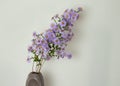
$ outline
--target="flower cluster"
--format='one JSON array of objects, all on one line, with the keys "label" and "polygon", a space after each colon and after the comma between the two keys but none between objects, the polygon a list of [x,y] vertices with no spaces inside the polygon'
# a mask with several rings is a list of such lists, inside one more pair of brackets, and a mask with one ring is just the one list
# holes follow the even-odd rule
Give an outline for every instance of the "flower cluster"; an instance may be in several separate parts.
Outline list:
[{"label": "flower cluster", "polygon": [[52,58],[53,57],[62,58],[66,57],[70,58],[72,57],[71,53],[66,52],[65,49],[68,43],[72,38],[74,35],[74,33],[72,31],[73,24],[77,19],[78,21],[79,15],[78,13],[83,9],[79,8],[76,10],[70,9],[66,9],[63,14],[64,15],[59,16],[58,14],[53,17],[52,16],[52,20],[55,22],[52,22],[48,30],[47,30],[43,33],[38,33],[34,32],[33,35],[32,43],[31,46],[28,47],[28,51],[33,54],[32,57],[27,58],[27,59],[29,62],[32,58],[34,62],[39,62],[40,64],[42,60],[48,60]]}]

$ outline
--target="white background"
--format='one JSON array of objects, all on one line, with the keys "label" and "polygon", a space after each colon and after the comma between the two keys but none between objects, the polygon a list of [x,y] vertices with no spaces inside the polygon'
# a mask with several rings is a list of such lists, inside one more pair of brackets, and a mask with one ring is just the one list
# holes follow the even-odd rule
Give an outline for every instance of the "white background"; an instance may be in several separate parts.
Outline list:
[{"label": "white background", "polygon": [[79,20],[75,24],[74,30],[75,34],[73,39],[68,46],[68,50],[73,53],[73,58],[70,60],[66,59],[56,60],[54,59],[50,61],[46,62],[42,69],[42,73],[44,77],[45,82],[45,86],[120,86],[120,29],[120,0],[0,0],[0,86],[25,86],[26,79],[29,72],[31,72],[31,64],[27,63],[26,59],[28,55],[27,48],[31,41],[32,37],[32,32],[36,31],[39,32],[43,32],[48,28],[51,21],[52,16],[58,13],[62,14],[63,11],[67,8],[74,8],[82,6],[84,10]]}]

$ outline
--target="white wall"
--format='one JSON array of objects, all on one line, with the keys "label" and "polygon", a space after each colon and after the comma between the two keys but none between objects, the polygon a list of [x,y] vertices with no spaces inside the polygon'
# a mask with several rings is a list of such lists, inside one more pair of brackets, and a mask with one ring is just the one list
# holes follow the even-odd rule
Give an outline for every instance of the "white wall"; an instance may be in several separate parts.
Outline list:
[{"label": "white wall", "polygon": [[73,52],[73,58],[70,60],[64,59],[59,61],[54,59],[50,61],[45,63],[42,70],[43,75],[45,79],[45,85],[48,86],[120,86],[120,35],[119,31],[120,27],[120,9],[119,11],[120,5],[119,6],[120,0],[0,0],[0,86],[25,86],[25,83],[28,73],[31,72],[31,64],[26,63],[26,58],[28,54],[27,51],[27,46],[29,45],[32,38],[32,32],[35,31],[42,32],[49,27],[50,20],[53,15],[57,13],[61,13],[67,8],[75,8],[79,6],[83,6],[84,10],[81,18],[76,23],[74,29],[75,34],[74,38],[69,45],[68,48],[69,51]]}]

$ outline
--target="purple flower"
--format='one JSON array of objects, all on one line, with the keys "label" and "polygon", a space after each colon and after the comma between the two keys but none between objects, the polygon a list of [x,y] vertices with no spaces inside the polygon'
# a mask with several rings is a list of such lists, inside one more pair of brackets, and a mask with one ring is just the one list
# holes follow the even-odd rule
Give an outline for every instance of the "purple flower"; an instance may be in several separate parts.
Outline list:
[{"label": "purple flower", "polygon": [[32,46],[29,46],[28,49],[29,52],[32,52],[33,50]]},{"label": "purple flower", "polygon": [[74,12],[71,17],[71,21],[76,22],[74,21],[78,20],[79,16],[79,14],[75,12]]},{"label": "purple flower", "polygon": [[56,23],[51,23],[50,28],[57,28],[57,27]]},{"label": "purple flower", "polygon": [[77,12],[79,12],[83,10],[82,7],[78,7]]},{"label": "purple flower", "polygon": [[69,33],[68,34],[68,38],[67,36],[68,41],[70,41],[74,35],[74,34],[75,33],[71,32]]},{"label": "purple flower", "polygon": [[36,43],[37,45],[41,44],[41,39],[39,38],[36,39]]},{"label": "purple flower", "polygon": [[67,23],[65,20],[62,20],[60,23],[61,28],[62,27],[65,27]]},{"label": "purple flower", "polygon": [[52,42],[53,40],[56,36],[54,32],[50,29],[46,31],[43,35],[48,42]]},{"label": "purple flower", "polygon": [[41,39],[41,44],[40,44],[43,49],[48,49],[49,48],[48,43],[45,39]]},{"label": "purple flower", "polygon": [[60,41],[57,37],[52,40],[54,40],[54,44],[59,45],[62,43]]},{"label": "purple flower", "polygon": [[31,59],[32,59],[36,61],[35,56],[39,57],[38,61],[42,59],[46,60],[50,60],[54,56],[63,58],[66,57],[70,59],[72,56],[72,54],[71,53],[67,53],[65,50],[68,42],[71,40],[74,35],[72,31],[72,28],[74,23],[79,17],[79,16],[78,12],[82,10],[81,8],[78,8],[78,10],[69,9],[65,10],[65,11],[61,17],[60,18],[58,14],[51,18],[55,20],[55,22],[53,23],[51,23],[50,28],[48,30],[41,34],[37,34],[36,32],[33,32],[33,38],[31,46],[28,47],[28,51],[32,53],[34,57],[30,58],[29,56],[27,59],[27,60],[29,63]]},{"label": "purple flower", "polygon": [[[73,23],[79,18],[79,14],[75,11],[72,9],[67,9],[64,13],[63,17],[66,19],[69,25],[73,26]],[[79,10],[80,10],[80,9],[79,8]]]},{"label": "purple flower", "polygon": [[70,53],[65,53],[65,56],[69,59],[73,58],[72,57],[72,54]]},{"label": "purple flower", "polygon": [[47,56],[48,52],[44,51],[43,50],[42,57],[43,58],[47,58]]},{"label": "purple flower", "polygon": [[67,20],[69,20],[71,17],[72,16],[68,13],[66,11],[63,15],[63,17]]},{"label": "purple flower", "polygon": [[28,55],[27,60],[27,62],[30,63],[31,59]]},{"label": "purple flower", "polygon": [[42,57],[42,58],[46,59],[48,56],[48,55],[50,48],[44,49],[46,48],[43,48]]},{"label": "purple flower", "polygon": [[63,50],[59,50],[58,52],[57,50],[57,55],[62,58],[66,57],[65,56],[65,51]]},{"label": "purple flower", "polygon": [[40,49],[39,47],[36,51],[36,55],[39,55],[40,53]]},{"label": "purple flower", "polygon": [[55,33],[61,32],[61,29],[59,28],[51,28],[51,30]]},{"label": "purple flower", "polygon": [[68,26],[68,28],[67,28],[69,32],[72,32],[72,26]]},{"label": "purple flower", "polygon": [[37,45],[33,44],[32,47],[33,51],[32,49],[32,53],[34,50],[36,53],[37,48]]},{"label": "purple flower", "polygon": [[66,45],[64,44],[60,46],[60,48],[62,51],[66,51],[65,50]]},{"label": "purple flower", "polygon": [[69,11],[69,9],[67,9],[63,12],[65,13]]},{"label": "purple flower", "polygon": [[37,33],[35,32],[33,32],[33,37],[36,37]]},{"label": "purple flower", "polygon": [[62,33],[61,31],[61,37],[65,39],[68,37],[68,32],[67,31],[63,31]]}]

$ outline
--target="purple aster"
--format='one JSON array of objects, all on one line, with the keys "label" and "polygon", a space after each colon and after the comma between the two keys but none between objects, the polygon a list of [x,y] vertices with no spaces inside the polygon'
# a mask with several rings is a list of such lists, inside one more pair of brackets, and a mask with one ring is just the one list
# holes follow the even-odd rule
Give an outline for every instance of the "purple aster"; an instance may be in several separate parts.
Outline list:
[{"label": "purple aster", "polygon": [[29,46],[28,49],[29,52],[32,52],[33,50],[32,46]]},{"label": "purple aster", "polygon": [[74,11],[73,9],[67,9],[64,13],[64,14],[67,13],[70,15],[70,18],[71,16]]},{"label": "purple aster", "polygon": [[53,40],[56,36],[54,32],[50,29],[46,31],[43,35],[48,42],[52,42]]},{"label": "purple aster", "polygon": [[48,57],[48,53],[50,49],[49,48],[47,49],[44,48],[42,54],[42,58],[47,58]]},{"label": "purple aster", "polygon": [[71,29],[70,31],[63,31],[61,34],[62,39],[62,43],[65,43],[71,40],[74,34],[73,33],[72,31],[71,33]]},{"label": "purple aster", "polygon": [[48,53],[50,49],[48,46],[45,46],[44,48],[43,46],[44,52],[42,53],[47,54],[48,54]]},{"label": "purple aster", "polygon": [[39,38],[36,39],[36,43],[37,45],[41,44],[41,39]]},{"label": "purple aster", "polygon": [[[83,10],[81,9],[83,8],[78,8],[76,11],[72,9],[68,9],[63,13],[62,17],[59,18],[58,14],[51,18],[56,22],[50,24],[50,29],[49,29],[45,32],[42,34],[38,34],[35,32],[33,32],[33,37],[35,38],[33,38],[31,46],[28,47],[28,51],[40,57],[41,55],[42,57],[42,59],[48,60],[55,55],[62,58],[66,57],[70,59],[72,56],[72,54],[68,53],[66,53],[65,49],[67,45],[67,41],[68,43],[72,38],[74,34],[73,35],[72,28],[73,24],[79,17],[79,16],[78,12]],[[31,59],[35,59],[36,58],[32,58],[28,57],[27,60],[29,63]],[[58,20],[55,20],[56,19]]]},{"label": "purple aster", "polygon": [[65,11],[63,17],[64,15],[64,17],[67,21],[69,25],[73,26],[73,22],[77,20],[79,17],[78,13],[76,12],[72,9],[69,9]]},{"label": "purple aster", "polygon": [[62,20],[60,23],[61,28],[62,27],[65,27],[67,23],[65,20]]},{"label": "purple aster", "polygon": [[27,60],[27,62],[30,63],[31,59],[28,55]]},{"label": "purple aster", "polygon": [[63,50],[59,50],[58,52],[57,50],[57,55],[62,58],[66,57],[65,56],[65,51]]},{"label": "purple aster", "polygon": [[65,13],[68,12],[69,9],[67,9],[63,12]]},{"label": "purple aster", "polygon": [[40,53],[40,49],[39,47],[36,51],[36,55],[39,55]]},{"label": "purple aster", "polygon": [[37,35],[37,33],[35,32],[33,32],[33,37],[36,37]]},{"label": "purple aster", "polygon": [[77,12],[79,12],[83,10],[82,7],[78,7]]},{"label": "purple aster", "polygon": [[69,20],[71,17],[72,16],[68,13],[66,11],[63,15],[63,17],[67,20]]},{"label": "purple aster", "polygon": [[71,16],[74,11],[73,9],[67,9],[67,11],[66,9],[64,13],[67,13]]},{"label": "purple aster", "polygon": [[69,32],[72,32],[72,26],[68,26],[68,28],[67,28]]},{"label": "purple aster", "polygon": [[65,56],[69,59],[73,58],[72,57],[72,54],[70,53],[65,53]]},{"label": "purple aster", "polygon": [[59,28],[52,28],[52,30],[54,33],[59,32],[61,32],[61,29]]},{"label": "purple aster", "polygon": [[67,31],[63,31],[62,33],[61,31],[61,37],[65,39],[68,37],[68,32]]},{"label": "purple aster", "polygon": [[68,38],[67,36],[68,41],[70,41],[74,35],[74,34],[75,33],[71,32],[69,33],[68,34]]},{"label": "purple aster", "polygon": [[74,12],[71,17],[71,21],[76,22],[74,21],[78,20],[79,16],[79,14],[75,12]]},{"label": "purple aster", "polygon": [[43,50],[42,57],[42,58],[46,58],[48,53],[44,51]]},{"label": "purple aster", "polygon": [[60,41],[57,37],[52,40],[54,40],[54,44],[59,45],[62,43]]},{"label": "purple aster", "polygon": [[42,53],[43,55],[44,53],[44,57],[45,55],[50,49],[48,45],[48,42],[44,39],[42,39],[41,42],[40,46],[39,46]]},{"label": "purple aster", "polygon": [[44,48],[48,48],[48,42],[44,39],[42,39],[41,42],[41,46]]},{"label": "purple aster", "polygon": [[65,49],[66,45],[64,44],[60,46],[60,48],[63,52]]},{"label": "purple aster", "polygon": [[50,28],[57,28],[57,27],[56,23],[51,23]]},{"label": "purple aster", "polygon": [[37,45],[33,44],[32,47],[33,51],[36,51],[37,49]]},{"label": "purple aster", "polygon": [[49,35],[47,34],[50,34],[46,31],[47,32],[43,33],[43,37],[47,40],[49,39]]},{"label": "purple aster", "polygon": [[67,22],[69,26],[73,27],[73,23],[75,23],[71,21],[71,20],[70,18]]}]

